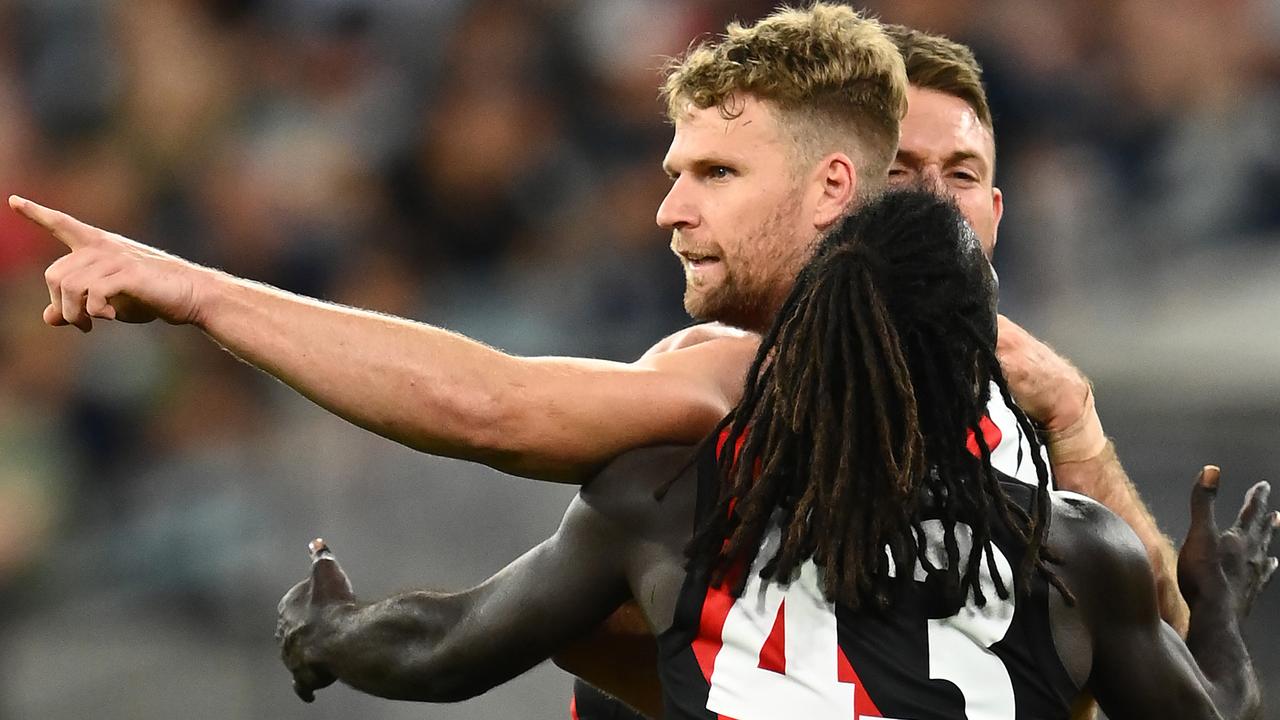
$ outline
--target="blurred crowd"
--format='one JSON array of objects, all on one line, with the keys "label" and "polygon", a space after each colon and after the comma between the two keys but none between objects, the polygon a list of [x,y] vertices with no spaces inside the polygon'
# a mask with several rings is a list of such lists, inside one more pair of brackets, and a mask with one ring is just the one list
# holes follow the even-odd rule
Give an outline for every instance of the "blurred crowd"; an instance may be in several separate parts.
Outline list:
[{"label": "blurred crowd", "polygon": [[[671,135],[655,93],[663,60],[734,17],[752,21],[774,4],[749,0],[0,0],[0,194],[18,193],[190,259],[305,294],[445,325],[516,353],[635,358],[655,339],[687,323],[680,306],[682,278],[652,217],[668,183],[658,165]],[[191,328],[98,325],[90,337],[42,326],[43,269],[62,249],[6,209],[0,212],[0,609],[0,716],[165,716],[163,692],[146,679],[192,662],[209,687],[250,699],[204,705],[190,717],[282,717],[289,690],[283,676],[223,678],[226,662],[270,669],[273,602],[304,569],[303,543],[321,530],[360,559],[352,574],[384,592],[419,584],[448,586],[480,579],[554,528],[567,493],[416,455],[335,420],[228,356]],[[1062,309],[1100,292],[1158,306],[1189,256],[1276,257],[1280,247],[1280,5],[1268,0],[893,0],[867,4],[882,17],[971,43],[986,68],[998,139],[998,177],[1008,209],[997,254],[1005,311],[1036,329],[1051,327]],[[49,675],[52,667],[80,661],[106,666],[74,681]],[[359,705],[365,718],[410,711]],[[194,627],[200,650],[182,651]],[[563,682],[545,695],[559,704]]]}]

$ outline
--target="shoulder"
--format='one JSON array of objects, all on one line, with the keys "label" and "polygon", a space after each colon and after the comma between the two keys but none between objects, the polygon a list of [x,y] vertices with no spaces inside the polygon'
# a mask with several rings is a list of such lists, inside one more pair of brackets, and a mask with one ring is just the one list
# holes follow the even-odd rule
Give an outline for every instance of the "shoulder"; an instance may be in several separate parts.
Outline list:
[{"label": "shoulder", "polygon": [[710,341],[727,339],[740,341],[759,342],[759,336],[753,333],[716,322],[711,323],[702,323],[685,328],[665,337],[644,353],[642,359],[665,353],[687,348]]},{"label": "shoulder", "polygon": [[1154,607],[1154,577],[1145,548],[1132,528],[1114,513],[1099,503],[1083,495],[1065,491],[1056,491],[1051,494],[1052,517],[1047,543],[1062,562],[1052,567],[1076,597],[1086,621],[1096,621],[1125,608],[1137,616]]},{"label": "shoulder", "polygon": [[713,399],[716,421],[728,413],[737,402],[747,375],[759,349],[760,338],[753,334],[743,334],[736,330],[733,335],[722,335],[680,348],[658,353],[648,354],[633,364],[635,368],[656,373],[675,387],[697,388],[700,394]]},{"label": "shoulder", "polygon": [[1068,491],[1052,491],[1050,495],[1052,516],[1048,541],[1065,561],[1075,559],[1083,565],[1088,559],[1101,560],[1120,566],[1140,561],[1143,566],[1147,565],[1145,548],[1132,528],[1113,512],[1100,503],[1084,495]]}]

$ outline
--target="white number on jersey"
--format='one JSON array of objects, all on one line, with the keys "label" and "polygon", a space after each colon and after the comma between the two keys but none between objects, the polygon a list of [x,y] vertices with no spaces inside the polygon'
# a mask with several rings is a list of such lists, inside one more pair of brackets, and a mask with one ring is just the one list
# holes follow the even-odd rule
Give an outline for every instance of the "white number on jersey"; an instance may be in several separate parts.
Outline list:
[{"label": "white number on jersey", "polygon": [[[810,560],[804,563],[797,578],[786,587],[759,579],[759,569],[777,550],[781,532],[775,527],[761,546],[744,591],[728,612],[721,635],[722,645],[714,661],[707,710],[738,720],[773,720],[777,718],[800,717],[817,720],[857,718],[866,708],[855,708],[855,684],[839,680],[838,666],[840,654],[835,607],[822,596],[819,568]],[[982,583],[987,602],[983,608],[970,601],[953,617],[927,621],[930,678],[952,682],[963,694],[968,720],[1013,720],[1014,695],[1007,668],[989,648],[1006,635],[1015,611],[1014,598],[999,599],[984,557]],[[946,565],[940,520],[923,522],[931,563],[938,568]],[[998,548],[992,548],[1000,576],[1010,585],[1013,577],[1010,565]],[[962,557],[971,545],[971,528],[962,524],[957,526],[957,540]],[[914,579],[924,582],[924,569],[916,564]]]}]

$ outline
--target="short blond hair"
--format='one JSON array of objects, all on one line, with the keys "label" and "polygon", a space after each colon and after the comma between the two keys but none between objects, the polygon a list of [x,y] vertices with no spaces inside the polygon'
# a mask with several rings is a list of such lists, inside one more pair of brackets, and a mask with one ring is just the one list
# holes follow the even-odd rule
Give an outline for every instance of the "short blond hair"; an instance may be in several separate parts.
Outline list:
[{"label": "short blond hair", "polygon": [[898,48],[904,60],[908,80],[911,85],[944,93],[962,100],[972,108],[980,121],[990,130],[994,130],[992,116],[982,78],[982,69],[971,49],[942,35],[931,34],[901,25],[885,25],[885,31]]},{"label": "short blond hair", "polygon": [[690,105],[701,109],[718,107],[725,117],[737,116],[742,95],[750,95],[771,105],[783,127],[792,134],[801,161],[808,163],[833,150],[849,153],[868,191],[883,182],[897,149],[900,122],[906,110],[906,71],[900,54],[877,20],[863,17],[849,7],[820,2],[806,9],[782,7],[751,27],[732,22],[721,37],[694,45],[684,56],[669,62],[662,91],[670,120],[677,121]]}]

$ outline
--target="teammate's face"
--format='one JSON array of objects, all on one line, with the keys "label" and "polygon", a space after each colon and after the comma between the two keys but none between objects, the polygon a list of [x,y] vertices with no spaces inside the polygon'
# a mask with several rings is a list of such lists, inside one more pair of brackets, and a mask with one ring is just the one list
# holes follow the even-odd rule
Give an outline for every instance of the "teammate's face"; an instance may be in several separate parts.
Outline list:
[{"label": "teammate's face", "polygon": [[807,258],[818,232],[812,221],[812,209],[793,160],[791,145],[784,139],[774,113],[760,101],[748,96],[741,103],[742,114],[726,120],[717,108],[691,109],[675,123],[675,136],[662,166],[672,179],[672,186],[657,212],[657,223],[672,233],[671,248],[683,264],[686,277],[685,308],[694,319],[719,321],[753,330],[764,330]]},{"label": "teammate's face", "polygon": [[994,137],[966,102],[954,96],[937,91],[911,86],[908,91],[908,110],[901,124],[901,134],[898,152],[889,172],[889,183],[894,184],[922,183],[952,195],[978,237],[988,258],[992,255],[1003,210],[1002,193],[994,185]]}]

